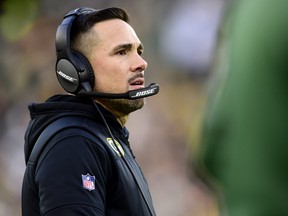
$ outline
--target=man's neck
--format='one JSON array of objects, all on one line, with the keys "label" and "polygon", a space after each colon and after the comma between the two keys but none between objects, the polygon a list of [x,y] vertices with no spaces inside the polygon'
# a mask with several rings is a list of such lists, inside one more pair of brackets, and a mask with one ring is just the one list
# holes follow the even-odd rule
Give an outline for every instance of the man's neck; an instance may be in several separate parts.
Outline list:
[{"label": "man's neck", "polygon": [[120,124],[122,128],[123,128],[126,123],[128,119],[129,115],[123,115],[123,113],[121,113],[114,109],[112,109],[107,106],[99,101],[96,101],[99,103],[107,110],[113,114],[116,118],[117,120]]}]

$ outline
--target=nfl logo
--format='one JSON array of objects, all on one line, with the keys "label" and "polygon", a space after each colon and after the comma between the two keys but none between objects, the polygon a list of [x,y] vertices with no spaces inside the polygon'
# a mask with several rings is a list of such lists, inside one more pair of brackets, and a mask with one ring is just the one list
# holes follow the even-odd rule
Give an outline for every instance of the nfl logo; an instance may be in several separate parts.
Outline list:
[{"label": "nfl logo", "polygon": [[83,188],[84,188],[90,191],[93,190],[95,190],[95,176],[92,176],[87,173],[88,174],[84,175],[82,173],[82,178]]}]

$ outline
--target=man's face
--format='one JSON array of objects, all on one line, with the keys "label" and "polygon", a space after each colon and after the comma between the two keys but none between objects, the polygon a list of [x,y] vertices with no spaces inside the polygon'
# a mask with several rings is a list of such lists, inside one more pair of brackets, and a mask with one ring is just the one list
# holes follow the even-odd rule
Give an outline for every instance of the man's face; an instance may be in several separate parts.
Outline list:
[{"label": "man's face", "polygon": [[143,47],[133,28],[127,23],[119,19],[114,19],[98,23],[93,27],[96,33],[97,31],[96,42],[96,46],[92,48],[92,52],[89,60],[93,68],[95,76],[96,77],[94,91],[109,93],[124,93],[128,91],[144,87],[144,71],[147,66],[147,62],[142,57]]},{"label": "man's face", "polygon": [[[144,71],[147,66],[147,62],[142,58],[143,46],[132,27],[127,23],[119,19],[112,19],[114,20],[109,20],[98,23],[93,27],[96,42],[88,58],[92,66],[95,76],[95,82],[94,91],[108,93],[124,93],[128,91],[143,88],[145,84],[144,81]],[[126,115],[144,106],[145,100],[143,99],[130,100],[124,99],[98,99],[98,102],[100,102],[110,109],[122,114]]]}]

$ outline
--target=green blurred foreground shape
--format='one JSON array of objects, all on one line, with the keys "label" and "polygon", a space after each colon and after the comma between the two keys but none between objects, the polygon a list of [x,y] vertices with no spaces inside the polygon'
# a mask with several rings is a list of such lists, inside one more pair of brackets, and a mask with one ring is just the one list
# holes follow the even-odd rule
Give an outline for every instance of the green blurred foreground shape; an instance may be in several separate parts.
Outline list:
[{"label": "green blurred foreground shape", "polygon": [[217,94],[212,94],[206,117],[204,135],[204,164],[210,174],[215,180],[216,185],[219,186],[221,195],[222,215],[235,216],[280,216],[288,215],[288,173],[287,169],[288,161],[288,27],[287,0],[243,0],[234,2],[226,20],[224,35],[222,43],[225,47],[225,54],[219,64],[225,65],[228,73],[221,73],[215,72],[216,80],[221,81],[213,86],[218,87]]}]

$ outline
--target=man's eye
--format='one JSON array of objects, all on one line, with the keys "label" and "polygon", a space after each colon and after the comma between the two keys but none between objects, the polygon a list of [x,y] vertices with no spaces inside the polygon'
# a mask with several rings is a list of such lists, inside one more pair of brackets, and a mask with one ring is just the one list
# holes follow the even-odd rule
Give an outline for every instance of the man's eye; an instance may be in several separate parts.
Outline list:
[{"label": "man's eye", "polygon": [[127,51],[126,53],[126,50],[121,50],[119,51],[115,54],[122,55],[126,55]]},{"label": "man's eye", "polygon": [[142,56],[143,55],[143,51],[141,50],[139,50],[138,53],[138,55]]}]

